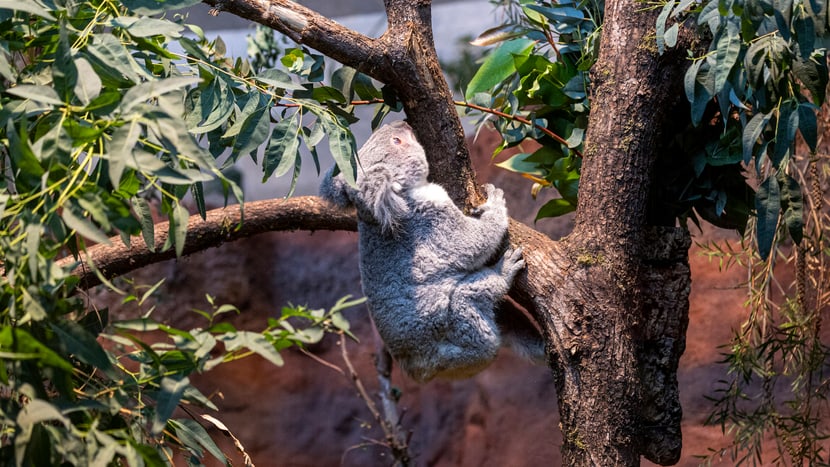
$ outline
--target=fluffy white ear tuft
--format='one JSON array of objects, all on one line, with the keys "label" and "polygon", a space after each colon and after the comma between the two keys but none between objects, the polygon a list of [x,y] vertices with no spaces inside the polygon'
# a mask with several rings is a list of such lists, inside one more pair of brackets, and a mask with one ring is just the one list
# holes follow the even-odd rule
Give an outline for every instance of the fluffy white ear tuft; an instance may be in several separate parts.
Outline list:
[{"label": "fluffy white ear tuft", "polygon": [[406,215],[408,208],[406,201],[401,195],[402,188],[399,183],[393,182],[388,185],[388,189],[378,191],[372,206],[373,215],[381,226],[381,231],[385,234],[392,234],[397,231],[402,218]]}]

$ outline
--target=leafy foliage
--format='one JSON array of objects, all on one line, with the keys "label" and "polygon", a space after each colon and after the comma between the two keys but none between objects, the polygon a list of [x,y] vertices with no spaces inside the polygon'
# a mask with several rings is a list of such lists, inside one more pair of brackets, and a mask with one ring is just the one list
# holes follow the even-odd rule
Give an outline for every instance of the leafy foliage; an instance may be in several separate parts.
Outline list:
[{"label": "leafy foliage", "polygon": [[[830,353],[819,332],[827,305],[827,251],[828,219],[822,186],[826,186],[827,158],[816,154],[819,141],[816,111],[825,101],[828,78],[827,58],[828,12],[825,2],[807,1],[772,2],[720,0],[695,4],[689,1],[666,3],[659,21],[693,19],[712,38],[705,56],[694,57],[684,82],[693,125],[692,134],[709,134],[702,151],[692,153],[699,175],[720,167],[734,167],[729,184],[710,184],[710,197],[716,200],[715,220],[754,210],[755,218],[749,218],[741,248],[713,247],[711,254],[728,263],[748,268],[748,317],[734,336],[725,357],[730,376],[720,383],[711,420],[733,435],[733,445],[714,452],[709,461],[728,455],[740,464],[760,464],[765,434],[775,435],[779,456],[774,463],[826,465],[826,402],[828,396],[826,366]],[[749,171],[742,185],[758,187],[745,207],[740,192],[739,167]],[[780,284],[785,270],[796,270],[793,285]]]},{"label": "leafy foliage", "polygon": [[[690,1],[665,3],[664,11],[672,14],[661,16],[660,21],[682,17],[688,8],[695,7],[693,18],[713,38],[704,57],[694,58],[685,78],[686,95],[690,104],[692,125],[713,126],[722,132],[706,141],[704,149],[693,154],[696,171],[702,172],[720,166],[744,164],[754,168],[755,176],[761,180],[752,208],[757,212],[756,239],[759,254],[765,260],[770,253],[779,221],[785,222],[788,231],[798,244],[801,237],[803,212],[799,203],[790,203],[790,199],[801,199],[801,187],[792,176],[796,135],[800,134],[810,151],[815,152],[818,139],[816,112],[825,100],[828,77],[826,42],[828,38],[828,20],[825,2],[805,1],[770,3],[756,0],[706,2],[698,6]],[[714,187],[710,197],[722,200],[716,205],[715,218],[734,210],[744,212],[745,206],[730,206],[734,193]]]},{"label": "leafy foliage", "polygon": [[[248,61],[224,58],[222,40],[208,41],[197,26],[189,25],[174,11],[196,3],[192,0],[66,1],[0,1],[0,196],[0,249],[3,261],[0,294],[0,457],[2,465],[104,465],[108,464],[155,465],[172,462],[172,447],[181,447],[195,465],[206,454],[226,461],[200,424],[175,412],[178,407],[213,408],[211,402],[189,383],[188,376],[253,353],[280,365],[282,349],[319,341],[326,332],[348,333],[348,325],[338,311],[359,302],[342,301],[328,312],[295,307],[283,309],[282,317],[269,320],[262,332],[241,331],[216,318],[235,309],[227,304],[200,313],[208,324],[202,329],[182,330],[152,319],[152,309],[134,321],[110,321],[106,310],[88,310],[71,270],[83,262],[81,252],[92,243],[107,244],[141,234],[150,250],[173,249],[181,255],[191,203],[204,217],[209,183],[218,185],[226,201],[230,194],[242,202],[242,190],[222,172],[242,157],[262,158],[263,179],[300,171],[300,141],[308,147],[319,170],[315,147],[327,136],[342,172],[354,174],[354,143],[347,124],[354,119],[343,105],[356,89],[379,97],[381,90],[352,70],[340,70],[340,89],[319,84],[325,70],[322,59],[296,47],[279,56],[280,68],[255,69]],[[154,213],[169,218],[172,228],[166,245],[154,245]],[[125,293],[125,300],[144,305],[155,287],[140,295]],[[76,263],[63,266],[55,260],[74,256]]]},{"label": "leafy foliage", "polygon": [[479,124],[491,121],[504,137],[503,144],[497,149],[496,154],[505,148],[516,146],[529,139],[538,141],[544,146],[532,153],[520,153],[498,164],[503,168],[520,173],[534,181],[533,194],[543,188],[554,187],[562,198],[553,200],[540,209],[537,218],[557,216],[574,210],[576,206],[582,147],[589,109],[588,92],[589,81],[587,72],[597,59],[598,27],[601,22],[602,2],[569,0],[556,2],[523,0],[515,2],[500,2],[506,7],[507,19],[504,25],[485,32],[473,42],[479,45],[499,44],[488,55],[466,89],[465,96],[468,102],[482,107],[499,109],[510,118],[493,119],[490,113],[479,118]]}]

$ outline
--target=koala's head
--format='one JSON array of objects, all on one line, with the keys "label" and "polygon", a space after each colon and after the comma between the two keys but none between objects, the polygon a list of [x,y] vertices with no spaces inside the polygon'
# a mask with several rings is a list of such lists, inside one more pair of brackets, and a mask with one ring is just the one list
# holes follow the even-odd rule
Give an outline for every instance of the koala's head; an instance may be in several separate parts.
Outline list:
[{"label": "koala's head", "polygon": [[385,125],[377,130],[362,147],[358,154],[359,163],[358,174],[358,184],[361,178],[361,173],[375,164],[383,163],[395,168],[396,181],[405,187],[416,186],[426,182],[428,171],[428,165],[423,147],[419,144],[410,126],[401,120]]}]

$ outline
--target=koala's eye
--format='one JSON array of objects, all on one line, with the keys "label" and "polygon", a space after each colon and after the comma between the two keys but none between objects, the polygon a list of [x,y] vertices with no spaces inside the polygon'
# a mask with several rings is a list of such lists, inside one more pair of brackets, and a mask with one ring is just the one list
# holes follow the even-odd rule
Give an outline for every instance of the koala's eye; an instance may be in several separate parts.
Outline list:
[{"label": "koala's eye", "polygon": [[403,142],[402,141],[399,137],[393,137],[392,139],[392,143],[395,145],[399,145]]}]

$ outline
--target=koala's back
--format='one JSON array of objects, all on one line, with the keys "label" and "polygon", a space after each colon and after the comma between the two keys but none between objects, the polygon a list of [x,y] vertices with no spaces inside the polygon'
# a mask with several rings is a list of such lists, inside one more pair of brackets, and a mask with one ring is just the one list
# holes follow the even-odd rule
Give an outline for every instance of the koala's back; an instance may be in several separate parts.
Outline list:
[{"label": "koala's back", "polygon": [[[415,196],[408,199],[409,213],[402,220],[396,235],[384,235],[378,225],[368,222],[360,222],[361,275],[364,289],[375,325],[392,353],[406,371],[416,379],[425,380],[442,374],[448,362],[452,362],[452,374],[443,376],[464,377],[478,372],[492,360],[499,345],[498,331],[492,319],[482,315],[481,310],[460,301],[454,296],[471,272],[471,266],[463,260],[464,238],[457,238],[459,217],[463,216],[440,187],[426,187],[428,197]],[[459,365],[465,359],[470,361]]]}]

